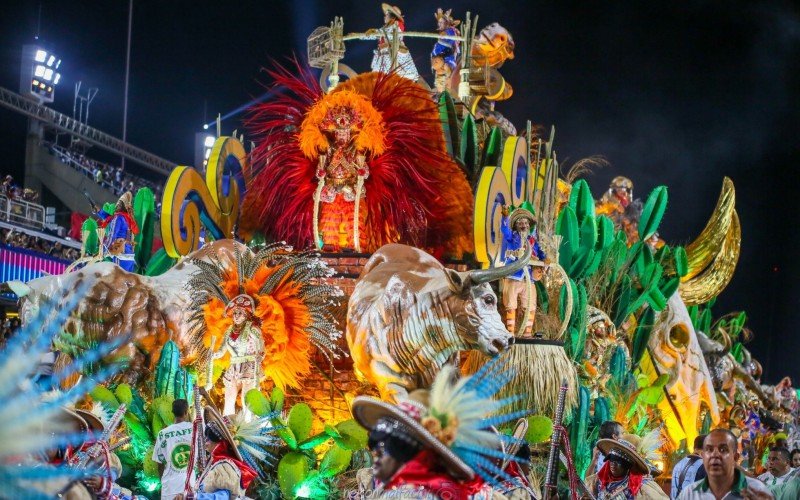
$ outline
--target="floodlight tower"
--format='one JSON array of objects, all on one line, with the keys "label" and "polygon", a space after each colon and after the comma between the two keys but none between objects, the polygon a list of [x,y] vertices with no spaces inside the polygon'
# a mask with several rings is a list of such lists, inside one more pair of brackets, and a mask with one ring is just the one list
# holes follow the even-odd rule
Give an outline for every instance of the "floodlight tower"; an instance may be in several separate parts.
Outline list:
[{"label": "floodlight tower", "polygon": [[[40,44],[23,45],[20,75],[20,94],[31,98],[41,105],[54,102],[55,87],[60,84],[61,76],[60,69],[61,59],[55,54]],[[30,118],[26,143],[25,177],[24,186],[41,192],[41,182],[36,174],[40,166],[46,160],[39,155],[39,145],[44,135],[42,123]]]},{"label": "floodlight tower", "polygon": [[20,76],[20,94],[33,97],[41,104],[53,102],[55,87],[60,83],[61,75],[59,71],[61,59],[56,55],[39,45],[24,45],[22,53],[22,60]]}]

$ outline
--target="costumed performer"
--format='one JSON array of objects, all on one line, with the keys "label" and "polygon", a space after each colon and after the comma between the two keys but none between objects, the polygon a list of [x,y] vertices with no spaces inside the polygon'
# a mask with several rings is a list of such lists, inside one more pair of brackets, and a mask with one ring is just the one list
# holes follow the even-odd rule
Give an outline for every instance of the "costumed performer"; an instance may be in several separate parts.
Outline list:
[{"label": "costumed performer", "polygon": [[629,246],[639,240],[637,226],[643,209],[641,201],[633,198],[633,183],[629,178],[617,175],[611,182],[608,190],[596,204],[596,215],[606,215],[613,221],[615,228],[624,230]]},{"label": "costumed performer", "polygon": [[[412,57],[404,43],[402,35],[405,30],[405,25],[402,13],[399,7],[382,2],[382,10],[384,14],[384,25],[380,30],[370,29],[366,31],[367,39],[378,39],[378,47],[374,52],[371,68],[374,72],[386,73],[395,72],[400,76],[416,82],[420,78]],[[396,37],[398,43],[397,54],[392,54],[392,44]]]},{"label": "costumed performer", "polygon": [[604,464],[596,475],[587,478],[587,485],[596,496],[597,500],[669,499],[654,480],[650,473],[651,469],[646,458],[637,450],[637,446],[631,441],[636,441],[638,437],[630,435],[625,435],[618,440],[608,439],[600,439],[597,443],[597,447],[606,457]]},{"label": "costumed performer", "polygon": [[[431,53],[431,68],[435,78],[435,87],[437,92],[441,93],[449,88],[449,84],[452,74],[456,67],[458,58],[460,51],[459,41],[451,39],[441,38],[437,40]],[[457,28],[461,21],[452,18],[452,8],[445,11],[439,7],[434,15],[437,22],[437,30],[440,35],[447,36],[459,36],[460,34]]]},{"label": "costumed performer", "polygon": [[351,250],[361,251],[362,247],[366,247],[366,239],[365,223],[367,204],[362,202],[366,194],[364,182],[370,174],[365,155],[369,152],[357,139],[363,130],[365,137],[373,132],[370,128],[376,126],[378,122],[367,117],[357,108],[357,101],[329,108],[318,127],[323,133],[329,145],[324,151],[320,151],[316,173],[318,188],[315,194],[315,207],[319,212],[319,228],[315,227],[317,245],[330,251]]},{"label": "costumed performer", "polygon": [[259,473],[258,462],[274,460],[274,456],[266,451],[267,447],[277,445],[277,438],[271,435],[274,430],[267,418],[260,419],[249,424],[245,423],[242,413],[236,415],[233,420],[221,416],[217,410],[207,405],[204,410],[206,450],[210,455],[210,461],[199,475],[196,492],[175,496],[176,500],[192,499],[197,500],[229,500],[245,498],[246,490]]},{"label": "costumed performer", "polygon": [[93,207],[100,219],[98,226],[104,230],[102,245],[105,251],[113,262],[128,272],[133,272],[136,265],[134,258],[134,238],[140,231],[133,215],[132,193],[128,191],[121,196],[115,205],[113,213],[109,213],[102,209],[98,210],[96,206]]},{"label": "costumed performer", "polygon": [[255,304],[253,298],[246,294],[240,294],[235,297],[226,305],[225,312],[226,316],[232,318],[233,324],[225,331],[222,346],[213,356],[214,359],[220,358],[226,353],[230,354],[230,363],[222,376],[225,391],[224,414],[231,415],[235,413],[235,407],[237,399],[241,393],[241,405],[247,419],[252,416],[244,401],[245,396],[249,390],[257,387],[261,379],[261,365],[264,354],[264,342],[261,332],[254,324],[254,316]]},{"label": "costumed performer", "polygon": [[[507,405],[491,398],[511,378],[501,363],[492,360],[474,376],[457,379],[457,369],[447,365],[437,376],[430,390],[420,389],[411,392],[407,398],[395,405],[370,397],[356,397],[351,408],[355,419],[370,432],[371,451],[377,456],[373,470],[377,485],[370,498],[456,499],[463,500],[479,498],[484,491],[493,491],[491,498],[507,498],[497,490],[505,488],[500,481],[509,481],[518,487],[522,484],[501,469],[503,460],[515,461],[519,459],[503,452],[505,443],[516,442],[514,438],[493,432],[490,428],[493,423],[500,425],[520,416],[521,412],[503,414],[501,410]],[[359,478],[362,485],[369,482]]]},{"label": "costumed performer", "polygon": [[[527,240],[532,249],[532,257],[529,270],[523,269],[502,280],[503,305],[506,312],[506,326],[512,333],[516,335],[517,310],[520,305],[529,309],[524,337],[531,337],[537,306],[537,298],[535,282],[542,279],[547,257],[538,243],[538,234],[536,228],[537,221],[533,206],[526,201],[516,208],[503,207],[502,212],[501,230],[504,238],[505,246],[505,265],[515,261],[521,257],[525,251],[524,241]],[[531,272],[530,296],[528,292],[529,287],[525,279],[525,272]]]}]

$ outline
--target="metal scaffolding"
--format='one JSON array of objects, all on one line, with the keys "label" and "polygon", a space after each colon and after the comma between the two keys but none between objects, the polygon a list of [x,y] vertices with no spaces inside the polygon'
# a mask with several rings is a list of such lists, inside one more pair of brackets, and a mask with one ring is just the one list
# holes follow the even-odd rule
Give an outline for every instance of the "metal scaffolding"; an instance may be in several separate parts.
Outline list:
[{"label": "metal scaffolding", "polygon": [[174,163],[134,146],[61,113],[35,102],[0,86],[0,105],[21,113],[48,126],[54,127],[60,131],[74,135],[94,145],[119,155],[164,175],[168,175],[178,165]]}]

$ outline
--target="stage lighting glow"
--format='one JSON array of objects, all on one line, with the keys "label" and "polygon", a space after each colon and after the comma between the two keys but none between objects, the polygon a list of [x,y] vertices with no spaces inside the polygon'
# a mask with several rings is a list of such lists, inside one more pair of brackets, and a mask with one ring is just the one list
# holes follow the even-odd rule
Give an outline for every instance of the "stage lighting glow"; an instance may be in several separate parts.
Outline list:
[{"label": "stage lighting glow", "polygon": [[55,68],[57,69],[59,68],[61,63],[61,59],[59,59],[56,63]]},{"label": "stage lighting glow", "polygon": [[61,75],[60,73],[56,73],[55,78],[53,82],[54,85],[58,85],[59,81],[60,81]]},{"label": "stage lighting glow", "polygon": [[207,136],[204,141],[204,146],[207,148],[212,148],[215,142],[215,137],[213,136]]},{"label": "stage lighting glow", "polygon": [[210,127],[209,126],[208,124],[204,124],[203,127],[204,130],[206,130]]},{"label": "stage lighting glow", "polygon": [[44,78],[49,81],[52,80],[54,73],[53,69],[47,68],[44,73]]},{"label": "stage lighting glow", "polygon": [[206,149],[204,155],[204,157],[207,161],[210,156],[211,149]]},{"label": "stage lighting glow", "polygon": [[54,55],[50,55],[50,56],[47,62],[47,66],[53,66],[54,61],[55,63],[56,58]]},{"label": "stage lighting glow", "polygon": [[37,86],[39,85],[39,81],[35,79],[33,79],[32,84],[33,86]]},{"label": "stage lighting glow", "polygon": [[47,54],[46,51],[40,49],[39,51],[38,49],[35,55],[35,61],[38,62],[44,62],[46,58]]},{"label": "stage lighting glow", "polygon": [[35,69],[35,76],[39,77],[43,77],[45,73],[45,67],[41,65],[37,65]]}]

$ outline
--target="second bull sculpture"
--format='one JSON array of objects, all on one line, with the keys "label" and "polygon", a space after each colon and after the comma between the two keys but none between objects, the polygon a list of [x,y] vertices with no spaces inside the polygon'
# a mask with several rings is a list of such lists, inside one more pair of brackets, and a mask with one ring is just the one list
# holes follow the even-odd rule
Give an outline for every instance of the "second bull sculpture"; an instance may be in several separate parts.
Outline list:
[{"label": "second bull sculpture", "polygon": [[358,378],[377,386],[382,399],[393,401],[417,388],[429,386],[445,363],[457,363],[459,351],[475,349],[493,357],[506,350],[513,342],[513,336],[506,328],[497,309],[497,298],[489,283],[514,273],[528,265],[531,253],[530,246],[522,258],[510,265],[492,269],[458,272],[446,268],[432,256],[416,248],[398,244],[384,246],[374,253],[365,266],[349,302],[348,309],[347,340]]}]

